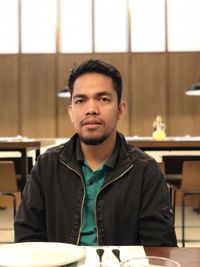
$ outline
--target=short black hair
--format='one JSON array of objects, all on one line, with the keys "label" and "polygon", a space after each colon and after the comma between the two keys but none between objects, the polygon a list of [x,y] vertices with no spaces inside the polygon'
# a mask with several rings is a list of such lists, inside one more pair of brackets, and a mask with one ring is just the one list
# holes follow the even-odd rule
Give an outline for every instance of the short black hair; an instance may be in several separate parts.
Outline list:
[{"label": "short black hair", "polygon": [[121,102],[122,88],[122,80],[120,72],[113,66],[100,60],[96,59],[89,59],[91,60],[84,61],[82,64],[75,68],[71,70],[71,71],[68,78],[68,87],[71,95],[72,97],[74,87],[74,83],[77,78],[83,74],[89,73],[91,72],[103,74],[107,76],[112,78],[113,86],[117,94],[118,102],[119,103]]}]

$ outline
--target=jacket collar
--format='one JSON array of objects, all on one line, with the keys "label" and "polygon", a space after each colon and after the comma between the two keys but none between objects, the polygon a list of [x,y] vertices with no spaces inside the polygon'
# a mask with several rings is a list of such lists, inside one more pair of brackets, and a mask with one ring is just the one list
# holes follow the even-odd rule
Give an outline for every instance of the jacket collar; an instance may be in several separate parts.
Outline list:
[{"label": "jacket collar", "polygon": [[[64,144],[63,148],[60,153],[59,160],[72,168],[76,168],[80,169],[81,168],[81,164],[77,161],[76,148],[77,141],[79,137],[77,133],[76,134],[72,136],[70,140]],[[120,146],[119,155],[114,173],[118,172],[120,173],[124,171],[132,165],[132,162],[128,155],[128,150],[129,152],[130,148],[126,141],[124,136],[121,133],[117,132],[117,138]]]}]

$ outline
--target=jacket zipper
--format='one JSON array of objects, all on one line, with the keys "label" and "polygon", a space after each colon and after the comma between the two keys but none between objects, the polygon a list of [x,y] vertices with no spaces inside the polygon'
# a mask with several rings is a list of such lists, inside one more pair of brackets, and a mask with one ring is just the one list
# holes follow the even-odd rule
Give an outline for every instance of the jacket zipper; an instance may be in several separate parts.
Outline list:
[{"label": "jacket zipper", "polygon": [[74,172],[81,178],[81,181],[83,185],[84,190],[84,194],[81,205],[81,220],[79,230],[77,242],[76,244],[78,245],[80,240],[81,231],[82,223],[83,209],[85,197],[85,188],[83,180],[81,175],[75,170],[65,163],[66,162],[61,161],[61,163]]},{"label": "jacket zipper", "polygon": [[97,199],[100,192],[109,185],[119,179],[133,167],[133,163],[131,166],[120,175],[108,183],[104,185],[98,193],[96,199],[96,203],[95,218],[97,230],[97,234],[96,232],[97,236],[97,243],[99,246],[99,236],[98,232],[99,233],[97,221]]}]

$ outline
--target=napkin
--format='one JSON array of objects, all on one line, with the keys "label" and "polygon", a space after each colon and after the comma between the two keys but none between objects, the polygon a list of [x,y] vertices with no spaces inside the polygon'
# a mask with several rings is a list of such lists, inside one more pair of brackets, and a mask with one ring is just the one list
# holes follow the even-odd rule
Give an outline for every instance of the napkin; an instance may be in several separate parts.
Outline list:
[{"label": "napkin", "polygon": [[85,258],[79,261],[77,265],[77,267],[96,267],[100,265],[99,258],[95,250],[99,248],[104,249],[104,253],[102,259],[102,266],[106,266],[119,267],[119,262],[115,255],[112,253],[112,249],[119,249],[120,251],[120,257],[122,262],[129,259],[137,257],[145,257],[146,255],[143,246],[104,246],[98,247],[100,246],[96,246],[92,247],[85,247]]}]

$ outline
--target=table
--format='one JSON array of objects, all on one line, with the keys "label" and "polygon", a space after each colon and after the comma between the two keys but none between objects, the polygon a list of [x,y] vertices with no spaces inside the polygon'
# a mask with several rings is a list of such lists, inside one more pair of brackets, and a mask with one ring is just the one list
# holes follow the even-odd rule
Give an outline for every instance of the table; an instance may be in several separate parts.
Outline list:
[{"label": "table", "polygon": [[145,252],[147,256],[157,256],[169,258],[178,262],[181,264],[181,267],[200,267],[200,247],[191,248],[187,248],[169,247],[145,247]]},{"label": "table", "polygon": [[[127,142],[131,145],[134,146],[138,147],[143,150],[146,151],[200,151],[200,136],[190,137],[166,137],[165,140],[161,141],[157,141],[155,140],[151,137],[138,137],[132,136],[134,137],[126,137]],[[176,186],[180,186],[181,180],[181,174],[182,170],[181,161],[181,156],[179,156],[180,160],[180,164],[178,164],[174,161],[173,156],[168,156],[169,159],[170,157],[172,162],[168,164],[165,162],[165,174],[167,181],[171,184]],[[200,152],[199,155],[195,157],[199,159],[200,161]],[[191,157],[188,156],[188,160],[192,160]],[[165,161],[164,158],[162,159]]]},{"label": "table", "polygon": [[[146,151],[177,151],[187,151],[189,150],[196,151],[200,150],[200,137],[169,137],[165,139],[167,140],[161,141],[156,141],[151,138],[153,137],[126,137],[127,142],[132,145],[136,146]],[[27,154],[28,150],[35,150],[35,157],[37,158],[40,153],[40,148],[43,146],[51,145],[56,143],[56,139],[51,138],[49,139],[32,139],[13,141],[12,138],[7,139],[5,138],[0,138],[0,151],[11,151],[16,152],[16,151],[21,153],[21,170],[22,168],[21,179],[22,185],[20,189],[22,191],[24,186],[26,182],[27,174]],[[68,139],[64,140],[67,141]]]},{"label": "table", "polygon": [[[107,264],[110,266],[116,266],[116,260],[111,251],[114,247],[120,250],[120,256],[122,261],[128,258],[140,257],[149,256],[154,256],[168,258],[176,261],[180,263],[181,267],[200,267],[200,247],[191,248],[187,247],[181,248],[183,247],[143,247],[137,246],[115,246],[117,247],[109,246],[101,246],[97,248],[104,248],[103,260],[102,258],[103,264],[109,260],[113,261],[112,258],[114,257],[114,262]],[[98,257],[96,256],[96,247],[86,247],[86,259],[78,261],[77,267],[85,267],[92,266],[91,262],[93,263],[97,261],[98,264]]]},{"label": "table", "polygon": [[[166,137],[164,141],[157,141],[152,138],[153,137],[147,136],[142,137],[136,136],[128,136],[127,135],[126,140],[130,145],[139,147],[141,149],[147,151],[189,151],[187,150],[196,151],[200,150],[200,136],[192,137]],[[65,142],[69,140],[69,138],[56,138],[55,141],[58,144]]]},{"label": "table", "polygon": [[4,151],[20,152],[21,154],[21,186],[20,190],[22,193],[27,177],[27,163],[28,159],[27,152],[30,150],[35,150],[35,157],[37,160],[37,158],[40,154],[40,150],[41,146],[44,146],[52,144],[52,139],[51,141],[45,140],[39,140],[33,139],[27,140],[18,140],[14,141],[10,138],[11,139],[0,139],[0,151]]},{"label": "table", "polygon": [[132,145],[138,147],[143,150],[148,151],[187,151],[191,150],[191,151],[195,150],[196,151],[200,150],[200,137],[167,137],[165,140],[161,141],[152,140],[154,139],[151,137],[126,137],[127,142]]}]

